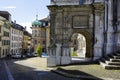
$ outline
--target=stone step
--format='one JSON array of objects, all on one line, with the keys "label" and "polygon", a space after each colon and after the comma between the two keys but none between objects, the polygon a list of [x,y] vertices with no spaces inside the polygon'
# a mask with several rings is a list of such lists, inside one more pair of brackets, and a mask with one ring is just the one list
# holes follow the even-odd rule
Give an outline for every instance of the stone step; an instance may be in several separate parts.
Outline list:
[{"label": "stone step", "polygon": [[114,62],[106,61],[106,64],[111,65],[119,65],[120,67],[120,62]]},{"label": "stone step", "polygon": [[108,69],[108,70],[112,69],[115,70],[119,70],[120,68],[120,66],[114,65],[109,65],[103,62],[100,62],[100,63],[104,69]]},{"label": "stone step", "polygon": [[[111,56],[110,58],[107,54],[107,56],[105,56],[105,60],[110,60]],[[113,57],[112,56],[112,58],[113,58]]]},{"label": "stone step", "polygon": [[113,56],[114,59],[120,59],[120,56]]},{"label": "stone step", "polygon": [[111,69],[118,70],[119,69],[120,71],[120,66],[114,65],[105,65],[105,67],[103,68],[107,69]]},{"label": "stone step", "polygon": [[113,53],[115,54],[113,55],[120,56],[120,53]]},{"label": "stone step", "polygon": [[120,54],[120,52],[115,52],[118,54]]},{"label": "stone step", "polygon": [[110,61],[113,62],[120,62],[120,59],[114,59],[110,58]]}]

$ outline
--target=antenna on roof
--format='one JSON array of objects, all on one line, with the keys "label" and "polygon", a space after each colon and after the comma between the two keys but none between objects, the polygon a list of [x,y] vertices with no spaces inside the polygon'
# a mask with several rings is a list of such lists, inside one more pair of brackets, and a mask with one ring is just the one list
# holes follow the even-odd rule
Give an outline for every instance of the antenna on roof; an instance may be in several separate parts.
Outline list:
[{"label": "antenna on roof", "polygon": [[38,9],[36,9],[36,20],[38,20]]}]

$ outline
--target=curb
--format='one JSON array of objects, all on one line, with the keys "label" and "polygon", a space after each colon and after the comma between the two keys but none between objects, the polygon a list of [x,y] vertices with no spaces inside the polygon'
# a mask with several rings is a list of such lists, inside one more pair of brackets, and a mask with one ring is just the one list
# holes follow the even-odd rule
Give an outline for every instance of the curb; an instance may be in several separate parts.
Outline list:
[{"label": "curb", "polygon": [[7,65],[5,59],[4,62],[3,60],[4,64],[8,77],[9,80],[14,80],[14,79]]}]

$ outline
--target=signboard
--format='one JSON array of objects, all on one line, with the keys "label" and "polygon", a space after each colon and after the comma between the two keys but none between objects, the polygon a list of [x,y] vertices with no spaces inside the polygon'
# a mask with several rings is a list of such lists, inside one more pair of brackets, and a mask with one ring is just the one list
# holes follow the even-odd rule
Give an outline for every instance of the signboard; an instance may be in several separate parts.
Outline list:
[{"label": "signboard", "polygon": [[73,16],[72,23],[73,23],[72,27],[73,25],[73,28],[88,28],[88,16],[84,15],[81,15],[77,16]]}]

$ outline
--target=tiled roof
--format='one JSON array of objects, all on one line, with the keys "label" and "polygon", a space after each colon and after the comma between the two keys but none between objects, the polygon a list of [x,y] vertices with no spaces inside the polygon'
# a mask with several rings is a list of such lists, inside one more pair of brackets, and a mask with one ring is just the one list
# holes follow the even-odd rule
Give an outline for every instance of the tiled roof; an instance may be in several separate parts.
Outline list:
[{"label": "tiled roof", "polygon": [[29,32],[25,30],[24,33],[24,35],[29,35],[27,36],[32,37],[31,33],[29,33]]},{"label": "tiled roof", "polygon": [[12,22],[11,24],[13,28],[20,30],[24,30],[25,28],[24,27],[20,25],[15,23],[16,22]]},{"label": "tiled roof", "polygon": [[49,22],[50,20],[50,16],[47,17],[40,20],[39,21],[45,22]]},{"label": "tiled roof", "polygon": [[7,14],[12,15],[7,11],[0,11],[0,14]]}]

